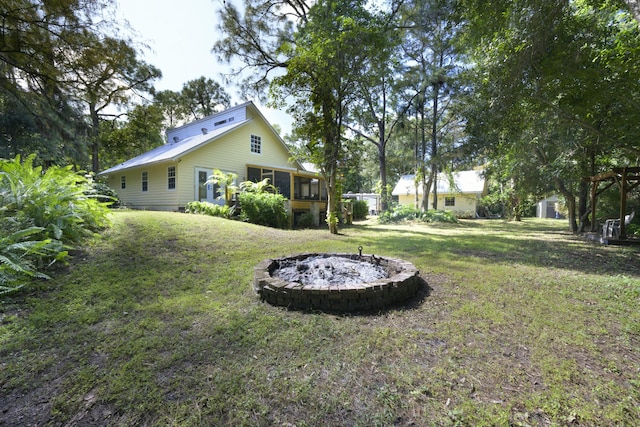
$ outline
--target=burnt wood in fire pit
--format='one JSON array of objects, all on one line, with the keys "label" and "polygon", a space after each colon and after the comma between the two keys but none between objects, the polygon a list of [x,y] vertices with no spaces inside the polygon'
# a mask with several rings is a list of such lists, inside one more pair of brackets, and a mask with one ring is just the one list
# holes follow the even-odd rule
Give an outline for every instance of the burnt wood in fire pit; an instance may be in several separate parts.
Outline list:
[{"label": "burnt wood in fire pit", "polygon": [[351,311],[376,309],[403,301],[416,295],[420,287],[419,273],[413,264],[403,260],[372,255],[315,253],[305,253],[282,258],[266,259],[255,267],[253,287],[261,299],[275,305],[298,309],[316,309],[330,311]]}]

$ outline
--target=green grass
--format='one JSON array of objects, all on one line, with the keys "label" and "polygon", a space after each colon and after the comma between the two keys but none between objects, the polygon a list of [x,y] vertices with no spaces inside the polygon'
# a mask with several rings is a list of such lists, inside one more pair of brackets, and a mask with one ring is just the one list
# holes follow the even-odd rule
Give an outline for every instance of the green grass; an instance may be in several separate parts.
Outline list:
[{"label": "green grass", "polygon": [[[0,425],[29,424],[48,425],[255,426],[455,426],[640,425],[640,254],[637,249],[597,246],[565,232],[566,223],[549,220],[526,220],[519,224],[500,221],[464,221],[460,224],[384,225],[366,222],[344,229],[337,237],[324,230],[283,231],[198,215],[124,211],[113,213],[113,227],[74,256],[71,266],[54,274],[53,281],[3,301],[0,310]],[[403,258],[414,263],[429,286],[419,299],[381,312],[347,315],[291,311],[260,302],[251,289],[253,267],[265,258],[309,251],[356,252],[361,245],[366,253]]]}]

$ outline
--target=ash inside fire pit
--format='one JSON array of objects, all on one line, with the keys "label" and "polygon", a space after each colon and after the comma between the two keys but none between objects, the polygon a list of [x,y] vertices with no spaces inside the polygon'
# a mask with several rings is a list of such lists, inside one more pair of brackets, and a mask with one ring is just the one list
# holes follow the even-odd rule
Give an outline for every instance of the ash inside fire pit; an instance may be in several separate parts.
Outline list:
[{"label": "ash inside fire pit", "polygon": [[404,260],[372,255],[364,255],[360,246],[359,254],[321,253],[310,253],[294,255],[288,257],[264,260],[254,268],[253,289],[262,299],[272,304],[301,309],[315,309],[337,311],[371,310],[403,301],[416,295],[422,283],[414,265]]},{"label": "ash inside fire pit", "polygon": [[273,276],[281,279],[287,282],[292,282],[311,285],[318,285],[322,286],[335,285],[341,287],[347,287],[354,284],[365,283],[388,277],[388,275],[384,268],[379,265],[338,256],[313,256],[300,260],[293,260],[282,262],[279,269],[273,271]]}]

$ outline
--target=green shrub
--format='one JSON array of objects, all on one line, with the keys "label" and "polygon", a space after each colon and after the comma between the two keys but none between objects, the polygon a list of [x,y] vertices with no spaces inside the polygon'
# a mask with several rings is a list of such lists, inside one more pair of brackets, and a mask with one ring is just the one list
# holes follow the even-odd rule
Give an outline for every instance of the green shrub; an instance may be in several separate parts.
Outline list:
[{"label": "green shrub", "polygon": [[41,270],[51,266],[54,262],[66,260],[68,253],[60,241],[48,239],[44,240],[28,240],[33,236],[39,234],[43,229],[39,227],[31,227],[0,237],[0,295],[20,289],[33,278],[49,279]]},{"label": "green shrub", "polygon": [[258,192],[244,191],[238,194],[241,208],[241,219],[255,224],[278,228],[289,228],[289,215],[285,207],[287,199],[280,194],[276,194],[265,192]]},{"label": "green shrub", "polygon": [[121,206],[121,202],[117,193],[110,187],[106,183],[94,181],[93,184],[93,192],[97,201],[104,203],[110,208],[117,208]]},{"label": "green shrub", "polygon": [[308,212],[306,212],[301,214],[297,217],[296,224],[297,226],[301,228],[309,228],[313,227],[314,218],[312,213]]},{"label": "green shrub", "polygon": [[196,201],[187,203],[185,210],[186,213],[200,214],[224,218],[228,219],[232,217],[235,208],[224,205],[219,205],[208,202]]},{"label": "green shrub", "polygon": [[73,172],[70,167],[51,167],[43,172],[41,167],[33,167],[34,156],[30,156],[21,163],[19,156],[12,160],[0,160],[0,204],[4,209],[0,212],[3,216],[12,218],[22,225],[41,227],[40,238],[61,240],[65,244],[78,243],[85,237],[107,226],[109,211],[106,204],[98,201],[91,179]]},{"label": "green shrub", "polygon": [[67,255],[67,250],[82,242],[84,238],[109,225],[107,203],[98,202],[92,179],[73,172],[70,167],[50,167],[45,171],[40,167],[33,167],[34,156],[29,156],[22,163],[19,156],[12,160],[0,160],[0,254],[0,283],[4,291],[19,287],[29,277],[46,277],[41,271],[56,261],[63,260]]},{"label": "green shrub", "polygon": [[379,215],[379,223],[388,223],[399,222],[409,220],[415,220],[420,218],[421,211],[414,208],[414,207],[406,205],[396,205],[391,207]]},{"label": "green shrub", "polygon": [[434,210],[422,211],[411,206],[407,205],[397,205],[379,215],[379,223],[391,223],[405,221],[416,220],[424,222],[440,222],[457,223],[458,220],[452,211]]},{"label": "green shrub", "polygon": [[353,202],[353,219],[356,220],[364,220],[367,218],[369,207],[367,201],[363,200],[357,200]]},{"label": "green shrub", "polygon": [[421,212],[421,216],[420,219],[425,222],[438,222],[457,223],[459,222],[454,212],[450,211],[436,210],[429,210],[425,212]]}]

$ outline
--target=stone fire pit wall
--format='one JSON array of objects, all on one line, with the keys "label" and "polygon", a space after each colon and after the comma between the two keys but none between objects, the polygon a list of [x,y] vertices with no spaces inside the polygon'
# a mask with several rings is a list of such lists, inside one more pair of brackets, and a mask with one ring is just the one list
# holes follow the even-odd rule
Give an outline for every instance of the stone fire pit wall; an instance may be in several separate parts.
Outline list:
[{"label": "stone fire pit wall", "polygon": [[[254,268],[254,276],[253,287],[256,293],[264,300],[272,304],[297,309],[314,309],[330,311],[350,311],[378,309],[385,306],[403,301],[416,295],[420,287],[419,272],[412,263],[399,259],[387,258],[370,255],[306,253],[283,258],[264,260]],[[388,277],[371,282],[359,284],[333,286],[309,285],[294,282],[287,282],[272,276],[273,272],[279,269],[281,261],[302,260],[313,256],[334,256],[378,264],[387,271]]]}]

